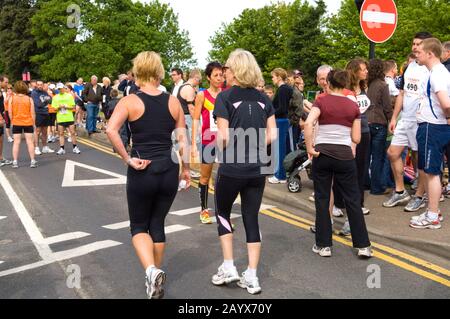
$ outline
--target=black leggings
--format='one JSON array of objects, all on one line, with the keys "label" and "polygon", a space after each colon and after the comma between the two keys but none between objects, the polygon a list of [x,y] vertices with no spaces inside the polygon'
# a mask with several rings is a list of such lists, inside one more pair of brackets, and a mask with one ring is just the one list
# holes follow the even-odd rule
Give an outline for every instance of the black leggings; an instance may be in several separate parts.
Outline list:
[{"label": "black leggings", "polygon": [[[358,184],[360,195],[361,202],[361,206],[364,207],[364,191],[365,193],[364,184],[368,174],[368,163],[370,140],[370,133],[362,133],[360,142],[356,148],[356,162],[358,178]],[[341,209],[345,209],[345,205],[343,197],[336,186],[336,183],[333,183],[333,190],[335,201],[335,206]]]},{"label": "black leggings", "polygon": [[130,167],[128,168],[127,181],[127,195],[129,211],[131,231],[132,236],[142,233],[146,233],[150,235],[154,243],[164,243],[165,239],[164,222],[177,193],[178,187],[179,169],[178,165],[170,165],[170,168],[161,173],[155,173],[151,168],[152,163],[145,171],[137,171]]},{"label": "black leggings", "polygon": [[239,193],[241,197],[241,211],[247,239],[247,243],[257,243],[261,242],[261,236],[259,228],[258,217],[265,186],[265,177],[247,178],[235,178],[218,174],[215,191],[215,202],[219,236],[222,236],[233,233],[233,230],[230,218],[232,207]]},{"label": "black leggings", "polygon": [[330,194],[331,186],[333,179],[337,188],[344,198],[345,206],[349,220],[353,244],[354,248],[365,248],[371,245],[369,240],[366,226],[360,202],[360,194],[357,182],[357,170],[355,160],[346,161],[338,160],[322,154],[318,158],[314,158],[312,167],[313,175],[315,197],[316,215],[316,244],[320,247],[332,247],[332,226],[329,212]]}]

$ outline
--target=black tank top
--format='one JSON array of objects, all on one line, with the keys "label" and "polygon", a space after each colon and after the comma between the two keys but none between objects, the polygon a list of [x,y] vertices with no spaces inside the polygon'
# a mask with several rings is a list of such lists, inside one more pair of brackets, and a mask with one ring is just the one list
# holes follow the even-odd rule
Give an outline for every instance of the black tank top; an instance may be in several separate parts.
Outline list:
[{"label": "black tank top", "polygon": [[181,92],[184,87],[187,86],[191,86],[192,88],[192,85],[188,83],[186,83],[181,86],[180,87],[178,91],[177,97],[181,104],[184,114],[186,115],[190,114],[188,105],[194,103],[194,101],[188,101],[181,96]]},{"label": "black tank top", "polygon": [[140,91],[135,94],[141,99],[144,104],[145,108],[144,114],[137,120],[129,123],[130,130],[132,135],[133,147],[131,153],[133,157],[154,161],[159,160],[171,160],[172,148],[173,145],[171,137],[176,126],[176,122],[169,110],[169,102],[170,94],[164,93],[157,96],[153,96]]}]

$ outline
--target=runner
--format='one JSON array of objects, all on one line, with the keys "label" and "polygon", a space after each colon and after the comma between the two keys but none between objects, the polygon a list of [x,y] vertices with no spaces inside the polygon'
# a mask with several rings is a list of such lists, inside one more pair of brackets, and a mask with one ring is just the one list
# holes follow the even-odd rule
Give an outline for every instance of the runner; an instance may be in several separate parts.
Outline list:
[{"label": "runner", "polygon": [[[171,136],[175,128],[181,156],[186,158],[186,138],[184,116],[179,102],[176,98],[157,89],[164,76],[164,69],[159,55],[154,52],[141,52],[133,61],[133,70],[139,84],[140,90],[137,94],[132,94],[120,100],[110,120],[107,130],[107,134],[113,146],[128,165],[127,184],[127,196],[131,228],[132,242],[146,275],[145,283],[147,287],[147,295],[149,299],[163,298],[164,292],[163,285],[167,275],[160,269],[162,265],[165,246],[165,239],[164,222],[177,193],[179,182],[179,165],[173,161],[174,155]],[[130,158],[120,138],[119,130],[127,119],[130,124],[130,128],[133,135],[133,146]],[[184,182],[186,187],[190,186],[189,166],[187,161],[183,161],[183,169],[180,177]]]},{"label": "runner", "polygon": [[419,123],[419,127],[417,133],[418,151],[419,155],[418,168],[420,172],[425,173],[428,193],[428,207],[425,213],[412,218],[410,224],[411,227],[421,229],[440,229],[443,217],[439,208],[439,203],[442,191],[440,177],[445,149],[450,141],[450,73],[440,61],[442,53],[442,44],[438,39],[432,38],[423,40],[416,50],[417,62],[421,65],[425,65],[430,72],[430,75],[426,83],[426,97],[421,103],[417,113],[417,118]]},{"label": "runner", "polygon": [[57,155],[65,155],[65,140],[64,133],[65,129],[69,128],[70,134],[72,138],[73,153],[80,154],[81,152],[77,145],[77,138],[75,133],[74,116],[73,111],[72,111],[75,107],[75,101],[73,96],[68,92],[68,88],[60,82],[57,87],[59,94],[53,97],[52,104],[52,108],[57,110],[57,119],[59,138],[60,148],[57,153]]},{"label": "runner", "polygon": [[[217,96],[214,113],[217,119],[218,130],[217,143],[220,154],[221,162],[218,172],[215,195],[217,223],[224,260],[217,273],[212,278],[212,283],[216,286],[238,281],[238,286],[245,289],[251,294],[256,294],[261,292],[257,271],[261,250],[261,236],[258,220],[258,216],[265,186],[264,167],[258,155],[263,153],[267,154],[267,145],[276,140],[276,130],[275,111],[270,100],[262,93],[255,89],[262,77],[261,71],[254,57],[250,52],[239,49],[231,53],[225,66],[227,83],[234,86]],[[231,209],[239,194],[241,198],[242,215],[247,238],[248,260],[248,268],[240,277],[234,264],[233,249],[233,227],[230,219]],[[246,133],[233,136],[229,134],[235,130],[249,132],[256,130],[255,136],[257,140],[246,142]],[[261,129],[265,132],[264,136],[258,136]],[[237,154],[238,161],[231,154]]]},{"label": "runner", "polygon": [[[389,129],[394,135],[388,150],[388,155],[391,165],[395,181],[395,189],[390,198],[382,204],[385,207],[394,207],[401,204],[407,204],[404,210],[410,212],[415,212],[426,206],[424,195],[425,193],[425,177],[421,171],[419,171],[419,181],[415,196],[411,198],[404,185],[404,164],[401,156],[407,146],[413,151],[413,162],[415,167],[417,167],[417,156],[418,146],[416,137],[418,128],[416,113],[422,100],[425,95],[426,85],[429,76],[429,72],[425,66],[420,66],[416,61],[412,61],[408,66],[404,73],[402,87],[396,101],[392,118],[389,125]],[[419,46],[426,38],[431,38],[431,34],[424,32],[420,32],[415,35],[412,45],[412,51],[416,55]],[[398,121],[400,112],[402,118]]]},{"label": "runner", "polygon": [[208,200],[209,184],[214,163],[216,156],[216,145],[215,141],[217,132],[217,126],[213,114],[214,107],[217,95],[223,90],[221,88],[224,81],[223,76],[222,65],[218,62],[211,62],[206,66],[205,74],[209,83],[209,88],[197,94],[195,102],[195,108],[193,114],[192,134],[191,149],[193,158],[198,154],[196,139],[199,124],[202,123],[201,134],[202,145],[201,156],[202,163],[200,167],[200,171],[199,190],[201,207],[200,220],[203,224],[212,224],[208,208]]},{"label": "runner", "polygon": [[84,87],[83,78],[79,78],[76,82],[73,88],[76,95],[76,125],[77,127],[81,127],[83,122],[84,114],[86,110],[83,100],[82,95],[83,95]]},{"label": "runner", "polygon": [[[54,150],[50,149],[47,145],[47,133],[48,127],[50,123],[50,117],[48,111],[52,99],[44,89],[44,83],[41,81],[37,81],[36,85],[36,89],[32,91],[31,96],[33,100],[35,109],[36,119],[35,126],[36,128],[36,132],[34,136],[35,148],[35,155],[39,155],[51,153],[54,153]],[[39,137],[41,138],[42,144],[42,153],[39,147]]]},{"label": "runner", "polygon": [[15,95],[8,100],[8,108],[11,118],[11,122],[13,126],[14,143],[13,146],[13,161],[12,168],[18,168],[18,159],[22,133],[24,133],[26,141],[28,152],[31,160],[30,167],[35,169],[37,166],[37,161],[35,160],[33,135],[34,131],[35,116],[35,112],[33,100],[28,95],[28,86],[22,81],[17,81],[14,86]]},{"label": "runner", "polygon": [[[56,142],[56,137],[57,139],[56,132],[56,116],[57,110],[51,107],[49,107],[48,112],[49,112],[49,116],[48,137],[47,141],[48,143],[52,143]],[[56,85],[52,83],[48,85],[48,92],[49,96],[53,98],[56,94]]]}]

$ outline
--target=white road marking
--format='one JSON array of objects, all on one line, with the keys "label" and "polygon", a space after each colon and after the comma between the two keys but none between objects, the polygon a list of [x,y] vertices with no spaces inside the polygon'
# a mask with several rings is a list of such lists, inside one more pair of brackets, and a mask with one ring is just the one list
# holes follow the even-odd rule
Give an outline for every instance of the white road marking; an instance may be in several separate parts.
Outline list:
[{"label": "white road marking", "polygon": [[49,245],[66,241],[83,238],[91,235],[92,234],[81,232],[72,232],[74,233],[69,233],[58,235],[59,236],[49,237],[44,239],[44,243],[48,244]]},{"label": "white road marking", "polygon": [[101,227],[103,228],[113,230],[117,230],[125,228],[129,228],[130,226],[130,221],[124,221],[126,222],[122,222],[114,224],[103,226]]},{"label": "white road marking", "polygon": [[390,13],[365,10],[367,11],[363,11],[362,22],[374,23],[395,24],[396,15],[394,13]]},{"label": "white road marking", "polygon": [[170,215],[183,216],[185,216],[196,213],[200,214],[201,207],[195,207],[193,208],[182,210],[177,211],[169,212]]},{"label": "white road marking", "polygon": [[4,263],[4,261],[0,261],[0,265]]},{"label": "white road marking", "polygon": [[8,217],[6,216],[0,216],[0,220],[6,219]]},{"label": "white road marking", "polygon": [[0,182],[11,203],[18,215],[24,227],[42,259],[46,260],[52,253],[52,252],[48,245],[44,243],[44,238],[40,231],[22,202],[17,194],[14,190],[4,174],[0,170]]},{"label": "white road marking", "polygon": [[187,226],[181,225],[172,225],[170,226],[166,226],[165,229],[165,233],[168,234],[177,232],[190,229],[192,228]]},{"label": "white road marking", "polygon": [[275,206],[268,205],[262,204],[261,203],[260,211],[270,209],[275,208]]},{"label": "white road marking", "polygon": [[39,268],[56,262],[62,261],[73,258],[82,256],[98,250],[114,247],[122,244],[122,243],[109,240],[107,241],[97,242],[87,245],[70,250],[60,252],[52,254],[49,259],[30,264],[0,272],[0,277],[3,277],[33,269]]},{"label": "white road marking", "polygon": [[[62,187],[77,187],[96,186],[119,185],[125,185],[127,180],[126,176],[118,174],[92,166],[68,160],[67,159],[66,163],[62,185]],[[75,166],[81,167],[90,170],[97,172],[114,177],[115,178],[104,179],[82,180],[75,180]]]}]

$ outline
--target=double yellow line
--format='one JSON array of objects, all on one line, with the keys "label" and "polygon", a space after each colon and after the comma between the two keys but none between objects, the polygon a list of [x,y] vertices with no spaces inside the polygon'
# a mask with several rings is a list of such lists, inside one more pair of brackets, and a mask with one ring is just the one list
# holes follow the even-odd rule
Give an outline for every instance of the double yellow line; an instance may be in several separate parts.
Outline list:
[{"label": "double yellow line", "polygon": [[[441,284],[450,288],[450,270],[444,268],[437,265],[387,246],[372,242],[372,246],[374,248],[374,257],[423,277]],[[260,212],[265,215],[305,230],[309,231],[314,222],[277,208],[270,208]],[[81,143],[108,154],[120,158],[120,156],[107,147],[83,138],[77,138]],[[345,238],[337,235],[333,235],[333,240],[349,247],[353,247],[351,238]],[[191,186],[198,188],[198,181],[191,181]],[[210,194],[214,194],[214,190],[210,190]]]}]

